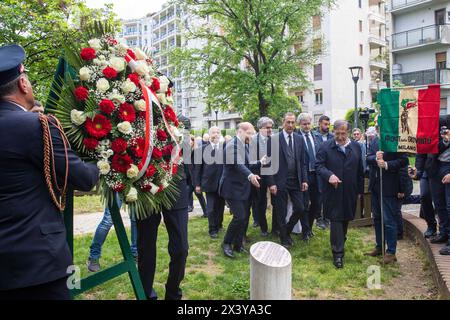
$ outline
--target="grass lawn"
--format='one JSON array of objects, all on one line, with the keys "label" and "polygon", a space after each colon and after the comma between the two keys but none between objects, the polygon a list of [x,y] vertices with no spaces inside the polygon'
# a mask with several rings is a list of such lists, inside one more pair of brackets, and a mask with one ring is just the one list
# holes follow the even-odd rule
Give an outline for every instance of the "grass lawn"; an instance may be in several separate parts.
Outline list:
[{"label": "grass lawn", "polygon": [[92,213],[97,212],[102,212],[104,211],[104,207],[100,199],[100,195],[86,195],[84,196],[80,196],[74,197],[74,214]]},{"label": "grass lawn", "polygon": [[[292,284],[294,299],[363,299],[384,294],[382,290],[368,290],[366,286],[368,265],[379,265],[377,259],[363,256],[364,252],[372,248],[372,244],[366,243],[362,240],[374,231],[370,228],[350,229],[346,246],[346,257],[344,269],[336,270],[332,264],[332,259],[329,242],[329,231],[315,230],[316,237],[308,244],[301,242],[297,235],[294,239],[295,245],[291,250],[293,265]],[[198,217],[189,219],[189,234],[190,248],[185,278],[182,284],[184,299],[200,299],[204,300],[219,299],[249,299],[249,258],[247,254],[238,254],[234,261],[224,257],[220,247],[223,235],[223,231],[217,240],[211,240],[207,234],[207,219]],[[122,276],[108,282],[77,297],[77,299],[135,299],[127,274]],[[167,232],[161,223],[158,240],[158,260],[154,287],[160,297],[164,298],[164,285],[167,278],[169,259],[167,251]],[[108,266],[121,260],[120,251],[115,233],[111,232],[104,246],[101,263],[102,267]],[[83,277],[88,274],[85,264],[89,251],[89,246],[93,235],[75,237],[75,263],[81,267]],[[382,284],[388,282],[399,274],[398,266],[394,265],[381,268]],[[263,240],[278,241],[273,238],[264,238],[259,235],[259,229],[250,227],[249,234],[252,243]],[[231,216],[227,213],[223,224],[227,226]]]}]

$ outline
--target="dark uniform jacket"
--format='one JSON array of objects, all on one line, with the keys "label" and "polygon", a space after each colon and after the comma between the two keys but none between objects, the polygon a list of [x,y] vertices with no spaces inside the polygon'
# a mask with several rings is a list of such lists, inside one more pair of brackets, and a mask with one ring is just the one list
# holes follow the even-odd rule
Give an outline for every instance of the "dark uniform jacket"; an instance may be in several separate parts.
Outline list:
[{"label": "dark uniform jacket", "polygon": [[[0,290],[14,289],[37,285],[53,281],[68,276],[67,267],[72,264],[72,258],[66,240],[66,233],[62,214],[52,201],[46,185],[43,170],[43,141],[42,128],[37,114],[26,112],[16,105],[8,102],[0,102]],[[83,191],[90,191],[95,185],[98,179],[99,172],[95,164],[84,164],[73,151],[69,149],[69,174],[68,181],[71,187]],[[57,175],[61,179],[65,173],[65,158],[62,140],[56,128],[50,125],[52,135]]]}]

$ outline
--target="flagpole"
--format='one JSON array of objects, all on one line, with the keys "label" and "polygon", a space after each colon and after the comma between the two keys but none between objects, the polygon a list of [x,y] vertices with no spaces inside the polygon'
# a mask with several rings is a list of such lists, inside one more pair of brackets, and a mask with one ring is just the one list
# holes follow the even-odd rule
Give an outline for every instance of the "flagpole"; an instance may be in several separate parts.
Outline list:
[{"label": "flagpole", "polygon": [[382,179],[383,173],[382,175],[383,170],[382,168],[378,168],[380,169],[380,203],[381,223],[381,230],[382,250],[382,258],[383,258],[382,262],[384,265],[385,249],[385,245],[384,218],[383,199],[383,187],[382,189],[383,181],[383,177]]}]

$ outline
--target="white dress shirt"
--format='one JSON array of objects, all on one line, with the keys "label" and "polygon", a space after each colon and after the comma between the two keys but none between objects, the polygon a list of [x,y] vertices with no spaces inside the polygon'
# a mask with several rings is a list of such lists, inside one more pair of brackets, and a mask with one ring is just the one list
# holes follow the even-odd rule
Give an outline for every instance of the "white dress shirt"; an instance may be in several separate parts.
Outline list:
[{"label": "white dress shirt", "polygon": [[[287,145],[289,148],[289,134],[283,129],[283,134]],[[293,131],[290,135],[291,135],[292,145],[292,150],[295,150],[294,145],[294,133]]]}]

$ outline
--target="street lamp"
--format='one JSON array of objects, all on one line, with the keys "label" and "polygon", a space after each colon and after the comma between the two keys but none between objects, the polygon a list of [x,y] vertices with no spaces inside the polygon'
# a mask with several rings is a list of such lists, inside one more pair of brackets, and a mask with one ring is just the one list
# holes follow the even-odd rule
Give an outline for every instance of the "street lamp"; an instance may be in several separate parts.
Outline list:
[{"label": "street lamp", "polygon": [[216,126],[218,126],[218,114],[219,110],[215,109],[217,110],[214,110],[216,117]]},{"label": "street lamp", "polygon": [[358,105],[357,96],[357,83],[359,79],[362,68],[361,66],[352,66],[354,67],[349,67],[349,68],[351,72],[352,78],[354,82],[354,95],[355,101],[354,124],[354,128],[357,128],[358,126],[358,114],[357,103]]}]

